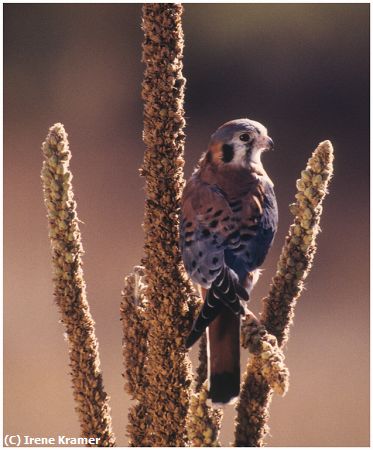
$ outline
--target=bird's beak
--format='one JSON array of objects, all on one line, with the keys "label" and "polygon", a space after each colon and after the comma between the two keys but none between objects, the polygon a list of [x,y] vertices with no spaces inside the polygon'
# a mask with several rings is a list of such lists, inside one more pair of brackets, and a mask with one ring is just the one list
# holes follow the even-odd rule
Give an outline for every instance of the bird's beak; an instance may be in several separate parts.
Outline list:
[{"label": "bird's beak", "polygon": [[274,144],[273,140],[269,137],[267,137],[267,143],[266,150],[270,150],[273,151],[274,149]]}]

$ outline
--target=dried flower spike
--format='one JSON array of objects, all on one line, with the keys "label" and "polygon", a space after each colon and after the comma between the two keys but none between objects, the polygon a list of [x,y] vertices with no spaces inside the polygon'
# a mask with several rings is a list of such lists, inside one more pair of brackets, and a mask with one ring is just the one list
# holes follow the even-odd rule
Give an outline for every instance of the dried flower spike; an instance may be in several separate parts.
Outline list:
[{"label": "dried flower spike", "polygon": [[184,183],[183,170],[184,129],[185,124],[183,105],[185,80],[182,75],[183,35],[181,24],[182,5],[178,4],[154,3],[143,5],[143,60],[146,66],[142,88],[142,95],[144,102],[144,127],[143,138],[146,148],[141,174],[145,177],[146,194],[144,228],[145,233],[144,258],[143,262],[146,288],[144,294],[148,301],[141,318],[147,323],[146,395],[147,399],[147,416],[151,418],[147,424],[147,435],[151,441],[145,441],[148,446],[187,446],[186,417],[189,405],[191,380],[190,363],[184,344],[184,337],[190,326],[192,312],[190,304],[191,287],[185,275],[178,247],[179,233],[178,213],[181,194]]},{"label": "dried flower spike", "polygon": [[199,349],[199,362],[195,379],[194,387],[194,394],[191,401],[187,421],[187,427],[188,435],[191,445],[204,447],[215,446],[221,446],[218,439],[224,410],[211,407],[207,398],[207,337],[205,332],[200,338]]},{"label": "dried flower spike", "polygon": [[145,370],[147,351],[147,324],[143,319],[143,312],[146,307],[146,300],[144,294],[147,286],[143,283],[144,271],[143,267],[138,266],[134,268],[134,272],[125,278],[120,311],[123,333],[123,352],[125,367],[125,380],[126,378],[125,390],[134,398],[139,400],[146,388],[144,385],[146,378]]},{"label": "dried flower spike", "polygon": [[[277,338],[278,347],[283,347],[289,337],[289,331],[294,315],[295,304],[303,289],[305,279],[310,270],[316,250],[316,237],[320,229],[319,224],[322,211],[322,202],[328,190],[328,186],[333,173],[333,148],[330,141],[323,141],[316,149],[309,160],[306,168],[301,174],[301,179],[296,182],[298,191],[296,195],[296,202],[290,206],[290,210],[295,216],[294,224],[291,226],[281,254],[276,275],[273,279],[269,294],[263,301],[263,312],[260,320],[266,331]],[[257,355],[249,361],[244,378],[239,401],[237,405],[237,413],[235,435],[235,446],[263,446],[265,436],[268,431],[268,409],[272,394],[270,382],[263,373],[262,356]]]},{"label": "dried flower spike", "polygon": [[214,409],[208,406],[208,397],[207,380],[201,387],[201,389],[192,396],[190,404],[190,409],[187,422],[188,437],[192,446],[197,447],[213,447],[220,446],[218,439],[223,414],[221,409]]},{"label": "dried flower spike", "polygon": [[88,438],[98,438],[98,443],[87,446],[115,446],[115,439],[111,425],[110,408],[108,402],[108,396],[104,390],[98,351],[98,343],[95,335],[94,324],[86,297],[86,287],[83,279],[82,262],[81,258],[83,251],[76,209],[76,203],[73,197],[71,181],[72,176],[68,166],[71,155],[66,133],[62,124],[58,123],[51,127],[42,148],[45,159],[41,174],[49,224],[49,233],[52,249],[53,278],[55,299],[62,317],[61,321],[65,326],[68,341],[71,373],[74,397],[81,427],[82,436]]},{"label": "dried flower spike", "polygon": [[296,202],[290,206],[291,212],[295,215],[294,223],[290,228],[278,264],[277,273],[273,279],[269,294],[263,301],[264,308],[261,320],[270,334],[276,336],[279,346],[283,347],[289,336],[289,330],[292,323],[296,301],[299,297],[304,287],[304,281],[310,271],[316,250],[316,238],[320,229],[319,225],[322,212],[322,203],[328,191],[328,186],[333,174],[333,148],[330,141],[323,141],[317,148],[309,160],[306,168],[301,174],[301,179],[297,181],[297,187]]},{"label": "dried flower spike", "polygon": [[199,346],[199,353],[198,357],[199,363],[197,369],[197,373],[195,381],[195,392],[199,392],[202,388],[203,385],[207,379],[207,337],[208,336],[204,332],[200,339]]},{"label": "dried flower spike", "polygon": [[150,422],[151,418],[148,413],[148,409],[147,405],[148,399],[147,392],[148,386],[146,369],[147,371],[147,334],[148,332],[147,323],[144,319],[144,310],[147,306],[145,296],[146,286],[144,283],[144,268],[138,265],[131,274],[125,278],[120,311],[121,315],[123,334],[123,353],[125,370],[124,377],[126,381],[125,385],[125,389],[137,403],[129,408],[129,420],[127,428],[127,433],[129,437],[129,445],[134,447],[147,446],[151,446],[152,440],[149,434],[149,427],[147,426]]},{"label": "dried flower spike", "polygon": [[242,342],[242,346],[249,349],[256,361],[251,363],[257,367],[258,372],[268,383],[271,388],[277,393],[283,396],[287,392],[289,385],[289,372],[284,363],[284,355],[282,349],[278,347],[276,338],[268,333],[262,323],[252,314],[248,314],[243,321],[241,334]]}]

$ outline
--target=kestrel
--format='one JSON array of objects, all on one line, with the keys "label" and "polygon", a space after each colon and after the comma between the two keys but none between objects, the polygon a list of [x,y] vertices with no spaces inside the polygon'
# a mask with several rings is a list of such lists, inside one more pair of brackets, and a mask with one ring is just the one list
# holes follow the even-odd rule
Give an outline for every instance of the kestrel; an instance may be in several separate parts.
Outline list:
[{"label": "kestrel", "polygon": [[207,327],[208,344],[209,396],[214,403],[227,403],[239,395],[240,385],[240,320],[245,311],[243,304],[249,299],[250,293],[259,276],[259,270],[273,241],[278,221],[278,211],[273,185],[262,165],[261,156],[264,151],[273,149],[273,142],[264,126],[258,122],[247,119],[239,119],[224,123],[211,137],[207,150],[202,156],[193,174],[187,183],[182,196],[181,237],[180,247],[185,268],[193,282],[200,286],[204,303],[186,341],[186,346],[190,347],[197,341]]}]

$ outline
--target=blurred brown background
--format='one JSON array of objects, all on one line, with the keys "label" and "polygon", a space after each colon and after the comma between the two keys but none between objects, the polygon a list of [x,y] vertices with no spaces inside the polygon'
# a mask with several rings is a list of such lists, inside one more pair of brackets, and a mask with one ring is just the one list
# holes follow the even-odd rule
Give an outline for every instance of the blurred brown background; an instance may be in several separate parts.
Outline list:
[{"label": "blurred brown background", "polygon": [[[280,228],[263,275],[255,291],[253,309],[258,312],[261,298],[265,295],[291,218],[287,208],[295,193],[295,181],[314,147],[323,139],[332,139],[336,153],[335,175],[325,207],[317,257],[305,291],[297,307],[295,323],[286,352],[292,387],[285,398],[275,398],[271,407],[269,446],[369,446],[369,437],[369,8],[369,4],[186,4],[184,16],[187,136],[185,176],[189,176],[214,129],[227,120],[246,116],[266,123],[277,149],[265,156],[264,165],[275,183],[280,213]],[[47,223],[39,175],[42,162],[40,147],[50,125],[61,120],[68,132],[73,156],[71,165],[85,251],[84,266],[91,312],[96,320],[105,385],[111,397],[113,424],[120,445],[126,445],[125,430],[128,400],[122,389],[121,329],[119,319],[120,294],[123,278],[142,257],[143,180],[137,176],[144,148],[142,141],[142,104],[140,95],[143,67],[141,60],[141,4],[5,4],[4,9],[4,94],[5,115],[4,152],[5,348],[4,355],[5,433],[37,436],[80,435],[71,394],[66,343],[53,300]],[[233,437],[232,408],[228,406],[221,439],[226,446]]]}]

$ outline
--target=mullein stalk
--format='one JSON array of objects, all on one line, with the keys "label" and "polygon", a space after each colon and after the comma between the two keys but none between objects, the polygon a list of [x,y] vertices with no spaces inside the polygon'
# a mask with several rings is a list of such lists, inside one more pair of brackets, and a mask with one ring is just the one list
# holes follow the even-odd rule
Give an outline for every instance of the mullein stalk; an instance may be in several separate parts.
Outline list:
[{"label": "mullein stalk", "polygon": [[183,267],[179,250],[179,214],[181,194],[184,184],[183,171],[184,161],[183,156],[185,136],[183,129],[185,125],[183,105],[185,80],[182,75],[183,35],[181,24],[182,6],[178,4],[159,3],[155,4],[144,4],[142,25],[144,33],[143,60],[146,66],[142,88],[142,95],[144,102],[144,127],[143,138],[146,148],[141,174],[145,179],[145,217],[143,226],[145,233],[144,257],[143,262],[147,304],[142,316],[147,325],[146,394],[148,424],[146,445],[157,446],[186,446],[188,442],[186,432],[186,419],[190,397],[191,372],[190,363],[184,344],[184,339],[191,325],[192,313],[190,302],[191,288]]},{"label": "mullein stalk", "polygon": [[86,296],[86,286],[83,278],[82,263],[83,250],[75,202],[71,183],[72,175],[68,165],[71,155],[66,133],[62,124],[58,123],[51,127],[45,141],[42,145],[42,150],[45,158],[41,174],[44,193],[44,197],[49,225],[49,234],[52,250],[54,296],[64,324],[68,343],[73,393],[80,422],[82,436],[86,438],[98,438],[98,444],[88,444],[88,446],[114,446],[116,441],[112,430],[108,395],[104,390],[98,350],[98,343],[95,335],[94,322],[91,316]]},{"label": "mullein stalk", "polygon": [[127,434],[129,437],[129,444],[131,447],[152,446],[152,439],[149,433],[149,424],[152,419],[148,412],[148,400],[147,391],[148,387],[147,378],[147,337],[148,331],[147,322],[143,319],[144,315],[144,311],[147,306],[145,294],[146,286],[144,283],[144,268],[138,265],[131,274],[125,278],[120,311],[123,331],[123,352],[125,371],[123,375],[125,379],[125,389],[127,392],[136,403],[130,406],[128,415],[129,419],[127,427]]},{"label": "mullein stalk", "polygon": [[289,372],[284,363],[284,355],[282,349],[278,346],[276,337],[268,333],[264,326],[254,315],[249,313],[245,318],[242,324],[241,342],[243,347],[248,349],[252,356],[251,365],[256,367],[256,373],[259,373],[268,383],[271,388],[277,393],[282,396],[286,395],[289,385]]},{"label": "mullein stalk", "polygon": [[199,358],[199,364],[196,371],[194,386],[194,392],[191,399],[187,422],[187,428],[188,436],[191,446],[196,447],[209,447],[220,446],[219,437],[223,415],[223,410],[220,408],[212,408],[208,399],[207,366],[207,337],[206,332],[200,337],[198,360]]},{"label": "mullein stalk", "polygon": [[[333,174],[333,148],[330,141],[323,141],[316,149],[309,160],[306,168],[301,174],[301,178],[296,182],[297,189],[296,202],[290,205],[290,210],[295,217],[294,223],[290,228],[279,261],[276,274],[272,281],[269,294],[263,301],[263,311],[260,321],[264,331],[263,340],[270,344],[275,344],[272,338],[268,334],[272,335],[277,341],[278,348],[282,350],[288,339],[290,327],[293,321],[295,305],[304,287],[304,282],[311,268],[316,251],[316,237],[320,230],[319,224],[322,212],[322,203],[328,191],[328,186]],[[235,446],[263,446],[265,437],[268,431],[269,406],[275,384],[270,385],[270,380],[263,371],[263,364],[266,360],[260,350],[248,363],[237,408],[235,435]],[[261,337],[260,333],[253,333],[252,317],[248,316],[244,321],[243,328],[243,340],[252,345],[252,335]],[[264,348],[264,352],[269,351],[267,355],[276,354],[276,345],[272,349]],[[257,343],[259,347],[264,345],[258,338]],[[281,361],[278,361],[280,370],[281,375]],[[269,373],[274,373],[270,367]],[[286,388],[286,383],[281,385]],[[280,387],[280,393],[284,392]]]},{"label": "mullein stalk", "polygon": [[215,409],[209,406],[207,381],[205,381],[201,387],[200,390],[193,393],[190,404],[190,408],[187,421],[187,426],[188,436],[191,446],[196,447],[214,447],[221,446],[218,439],[223,415],[222,409]]},{"label": "mullein stalk", "polygon": [[205,331],[201,337],[199,342],[198,365],[196,372],[195,383],[195,391],[198,392],[201,390],[203,385],[207,379],[208,374],[207,359],[208,356],[207,351],[207,335]]}]

